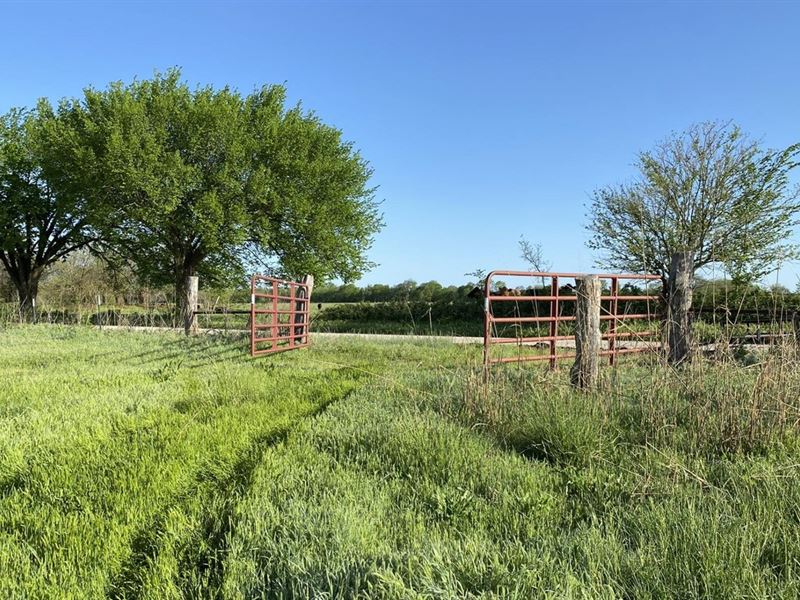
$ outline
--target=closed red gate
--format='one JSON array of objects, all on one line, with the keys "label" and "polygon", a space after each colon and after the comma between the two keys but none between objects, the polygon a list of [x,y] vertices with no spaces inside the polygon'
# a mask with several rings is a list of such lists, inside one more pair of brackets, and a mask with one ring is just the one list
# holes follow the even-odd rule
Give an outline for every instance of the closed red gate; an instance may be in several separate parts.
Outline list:
[{"label": "closed red gate", "polygon": [[[484,364],[548,360],[552,369],[556,367],[558,359],[575,358],[575,353],[558,353],[559,343],[564,346],[574,338],[569,325],[559,328],[560,323],[575,322],[574,308],[576,303],[575,280],[585,274],[567,273],[505,271],[493,271],[486,277],[484,292]],[[647,351],[657,347],[660,334],[660,308],[663,302],[661,286],[651,290],[653,282],[662,280],[656,275],[622,274],[602,274],[596,276],[605,282],[601,303],[602,338],[606,344],[600,355],[609,357],[609,363],[614,364],[617,355]],[[493,280],[497,276],[526,278],[534,283],[525,287],[494,289]],[[493,345],[503,348],[518,347],[513,355],[506,351],[499,356],[492,354]]]},{"label": "closed red gate", "polygon": [[310,284],[257,275],[253,275],[251,281],[250,331],[251,337],[251,357],[306,347],[310,344],[309,330],[310,322]]}]

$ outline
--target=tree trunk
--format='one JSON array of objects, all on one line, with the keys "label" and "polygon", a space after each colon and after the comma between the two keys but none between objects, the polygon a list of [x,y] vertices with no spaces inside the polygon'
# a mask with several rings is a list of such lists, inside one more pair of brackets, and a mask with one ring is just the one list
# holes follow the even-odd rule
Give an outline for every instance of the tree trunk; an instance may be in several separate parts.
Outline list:
[{"label": "tree trunk", "polygon": [[570,372],[571,384],[583,390],[590,390],[596,386],[599,372],[599,360],[601,343],[600,316],[602,287],[600,280],[597,276],[586,276],[577,279],[576,296],[576,313],[575,330],[576,358]]},{"label": "tree trunk", "polygon": [[20,277],[12,276],[12,280],[18,293],[19,303],[19,313],[21,322],[35,322],[37,315],[37,306],[36,306],[40,276],[31,274],[27,277]]},{"label": "tree trunk", "polygon": [[674,366],[691,360],[692,342],[690,316],[692,300],[694,269],[693,254],[688,251],[675,253],[672,257],[670,269],[667,311],[667,350],[668,362]]},{"label": "tree trunk", "polygon": [[196,335],[198,331],[197,319],[195,313],[198,303],[198,276],[187,276],[185,287],[186,289],[186,294],[183,305],[183,316],[184,330],[186,335]]},{"label": "tree trunk", "polygon": [[196,322],[194,315],[197,304],[197,293],[196,288],[192,291],[192,280],[198,281],[192,274],[194,269],[183,269],[176,275],[175,286],[175,309],[173,323],[173,327],[182,327],[187,331],[187,325],[190,329],[194,320],[195,326],[192,332],[196,332]]}]

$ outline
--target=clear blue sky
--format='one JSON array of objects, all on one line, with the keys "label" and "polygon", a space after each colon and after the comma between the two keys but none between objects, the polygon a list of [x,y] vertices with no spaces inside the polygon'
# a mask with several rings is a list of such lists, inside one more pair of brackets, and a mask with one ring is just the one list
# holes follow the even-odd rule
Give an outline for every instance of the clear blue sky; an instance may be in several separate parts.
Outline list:
[{"label": "clear blue sky", "polygon": [[[783,147],[800,140],[800,4],[780,3],[459,3],[455,2],[247,3],[40,3],[0,4],[0,110],[33,103],[39,97],[78,96],[84,86],[151,76],[154,71],[178,65],[191,83],[231,84],[244,92],[264,83],[286,82],[290,95],[344,131],[372,164],[386,223],[370,255],[379,266],[362,281],[394,283],[409,278],[459,284],[473,268],[519,268],[517,241],[521,234],[541,243],[556,271],[591,271],[594,255],[584,246],[585,205],[593,188],[631,178],[633,155],[671,132],[705,119],[732,119],[768,146]],[[794,288],[800,269],[795,264],[784,268],[780,280]]]}]

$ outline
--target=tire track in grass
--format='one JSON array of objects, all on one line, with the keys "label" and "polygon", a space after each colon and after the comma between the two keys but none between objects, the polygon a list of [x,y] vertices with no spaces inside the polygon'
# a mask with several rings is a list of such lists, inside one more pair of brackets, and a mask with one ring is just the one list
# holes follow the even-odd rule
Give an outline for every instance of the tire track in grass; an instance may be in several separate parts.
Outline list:
[{"label": "tire track in grass", "polygon": [[205,527],[202,546],[204,550],[192,566],[192,571],[198,575],[195,581],[199,581],[204,588],[182,590],[185,598],[201,597],[205,598],[218,597],[224,580],[224,560],[228,552],[228,542],[235,530],[235,510],[250,488],[256,470],[268,450],[282,443],[303,423],[322,415],[332,404],[345,400],[359,389],[353,388],[341,395],[327,399],[312,410],[305,413],[291,425],[261,439],[252,444],[241,461],[237,463],[231,476],[218,488],[216,496],[223,500],[223,510],[219,513],[211,513]]},{"label": "tire track in grass", "polygon": [[108,588],[108,597],[115,599],[133,599],[144,597],[149,572],[156,564],[161,552],[170,551],[169,543],[177,541],[180,554],[176,559],[180,567],[176,574],[178,581],[172,582],[179,586],[182,597],[216,597],[223,578],[223,564],[227,549],[227,541],[234,528],[234,512],[238,503],[248,490],[255,470],[267,451],[282,442],[302,423],[323,413],[329,406],[348,397],[363,385],[366,375],[348,369],[348,375],[354,379],[354,386],[344,392],[325,398],[311,409],[296,414],[287,425],[256,435],[242,451],[239,460],[233,464],[227,477],[213,482],[207,496],[201,499],[199,509],[203,523],[196,542],[192,538],[198,533],[196,529],[190,532],[187,545],[185,540],[164,539],[170,514],[199,492],[209,476],[205,473],[198,473],[194,487],[175,497],[174,501],[164,508],[159,517],[147,527],[142,529],[131,541],[131,553]]},{"label": "tire track in grass", "polygon": [[[558,486],[543,465],[536,474],[523,460],[502,450],[494,441],[459,425],[430,410],[410,404],[403,390],[375,386],[332,408],[328,415],[314,421],[267,458],[269,469],[256,471],[252,488],[236,510],[239,520],[231,552],[226,559],[224,591],[235,597],[375,597],[392,595],[382,585],[400,585],[407,596],[432,589],[450,579],[460,586],[456,557],[463,541],[465,547],[493,544],[502,549],[508,531],[527,532],[533,527],[518,515],[532,513],[543,523],[555,520],[559,506],[554,489]],[[414,576],[414,571],[431,567],[430,586]],[[432,572],[449,563],[454,566],[440,578]],[[494,516],[498,506],[507,512],[502,522]],[[440,595],[456,597],[457,592],[442,590]],[[473,559],[483,556],[476,550]]]}]

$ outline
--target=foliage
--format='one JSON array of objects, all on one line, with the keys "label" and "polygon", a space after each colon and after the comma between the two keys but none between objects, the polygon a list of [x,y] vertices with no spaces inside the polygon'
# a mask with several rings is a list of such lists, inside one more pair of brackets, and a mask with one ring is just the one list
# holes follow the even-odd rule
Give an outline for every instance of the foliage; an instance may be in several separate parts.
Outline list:
[{"label": "foliage", "polygon": [[480,268],[478,268],[470,272],[465,273],[464,275],[470,278],[470,281],[474,281],[476,285],[480,286],[485,280],[488,274],[487,270]]},{"label": "foliage", "polygon": [[659,143],[653,150],[639,153],[636,164],[639,173],[632,183],[596,189],[590,206],[589,246],[604,253],[600,263],[619,270],[652,272],[667,277],[672,254],[685,250],[693,252],[695,270],[711,264],[722,264],[734,278],[754,280],[775,269],[778,264],[796,254],[796,246],[785,243],[797,221],[798,193],[789,189],[788,173],[795,167],[800,144],[781,151],[764,150],[734,125],[710,122],[696,125]]},{"label": "foliage", "polygon": [[118,268],[109,268],[104,262],[85,250],[79,250],[62,260],[54,264],[44,273],[40,287],[41,304],[60,308],[84,304],[96,304],[99,296],[101,304],[120,302],[134,304],[139,300],[144,291],[137,283],[130,269],[123,265]]},{"label": "foliage", "polygon": [[187,275],[199,274],[209,284],[239,280],[247,269],[258,268],[294,275],[311,273],[322,279],[329,277],[355,278],[370,266],[364,255],[380,225],[372,190],[366,186],[372,171],[350,143],[342,141],[340,131],[323,123],[315,114],[303,111],[301,107],[285,108],[286,90],[281,86],[266,86],[246,96],[230,88],[199,87],[193,90],[181,79],[178,69],[148,80],[111,84],[105,90],[87,89],[83,101],[63,102],[59,111],[74,123],[92,160],[88,164],[81,155],[73,154],[76,169],[89,169],[96,182],[91,189],[94,200],[115,206],[100,225],[106,239],[134,264],[141,279],[153,285],[174,284],[181,293]]},{"label": "foliage", "polygon": [[766,314],[774,310],[785,310],[792,311],[800,309],[800,293],[789,291],[785,288],[766,288],[757,285],[727,280],[720,280],[698,279],[695,284],[693,298],[693,308],[698,309],[726,309],[734,314],[738,311],[745,310],[760,310]]},{"label": "foliage", "polygon": [[12,110],[0,118],[0,261],[18,294],[22,311],[30,312],[36,300],[40,280],[46,268],[79,249],[88,247],[97,240],[92,217],[99,206],[90,206],[84,193],[79,174],[72,170],[64,159],[74,149],[74,131],[66,121],[54,113],[47,101],[41,101],[34,111]]},{"label": "foliage", "polygon": [[459,286],[443,286],[439,282],[433,281],[420,284],[412,280],[408,280],[393,286],[383,284],[373,284],[362,287],[352,284],[314,286],[314,299],[319,302],[402,302],[427,301],[431,302],[440,301],[463,301],[474,286],[470,284]]},{"label": "foliage", "polygon": [[483,317],[482,306],[477,302],[465,298],[458,301],[446,301],[426,302],[421,300],[402,302],[373,302],[341,303],[323,309],[313,320],[315,328],[326,330],[331,323],[346,323],[350,322],[375,325],[383,323],[402,324],[406,326],[406,333],[429,330],[429,323],[435,323],[436,331],[447,330],[452,323],[472,323],[476,326],[472,334],[479,333]]}]

